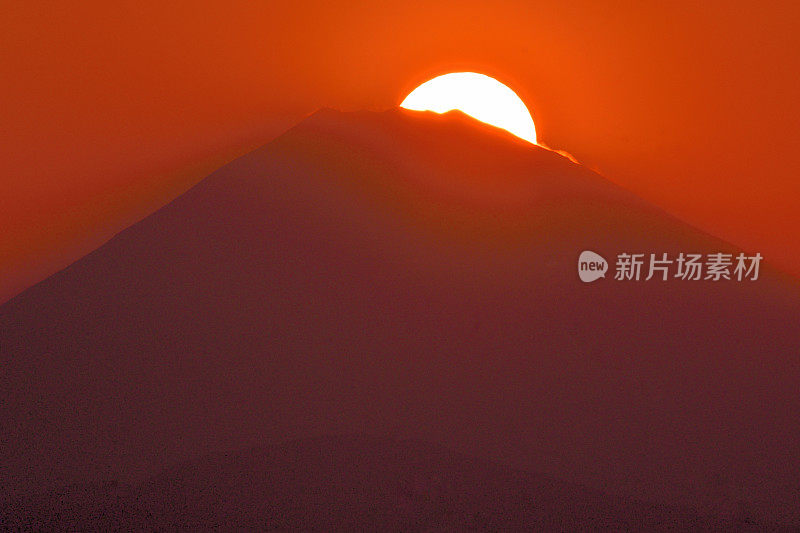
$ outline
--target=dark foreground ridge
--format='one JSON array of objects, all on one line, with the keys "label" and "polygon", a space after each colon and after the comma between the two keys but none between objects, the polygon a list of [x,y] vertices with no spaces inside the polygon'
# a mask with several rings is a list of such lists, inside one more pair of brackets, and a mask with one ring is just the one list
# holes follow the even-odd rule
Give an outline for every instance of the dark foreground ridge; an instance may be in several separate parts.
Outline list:
[{"label": "dark foreground ridge", "polygon": [[[150,505],[183,506],[162,516],[210,516],[167,473],[156,491],[154,477],[178,464],[202,464],[212,454],[339,434],[367,434],[440,446],[472,458],[483,468],[526,520],[555,520],[586,502],[584,494],[541,509],[513,492],[532,472],[599,491],[583,518],[647,524],[686,523],[666,510],[691,507],[708,519],[800,525],[800,455],[796,454],[800,406],[800,292],[797,282],[765,267],[758,282],[579,282],[576,271],[578,253],[590,249],[610,259],[620,252],[660,253],[737,251],[640,200],[578,164],[458,114],[437,115],[394,110],[383,113],[342,113],[328,110],[317,113],[272,142],[216,171],[194,188],[79,261],[0,306],[0,501],[27,501],[35,494],[61,494],[67,486],[101,487],[109,479],[132,489],[100,489],[86,505],[138,506],[126,490],[145,491]],[[347,463],[334,443],[331,461],[345,481],[311,490],[316,474],[296,486],[291,506],[260,480],[247,500],[231,487],[247,470],[213,471],[190,486],[221,501],[222,509],[289,505],[289,521],[348,515],[375,503],[387,513],[396,482],[386,475],[342,504],[361,467]],[[492,500],[479,483],[465,482],[478,507],[468,513],[459,489],[446,489],[430,517],[455,512],[454,522],[503,516],[507,500]],[[263,466],[277,482],[304,464],[269,460]],[[402,519],[428,525],[425,504],[412,498]],[[431,462],[426,472],[441,468],[443,478],[470,466]],[[652,501],[651,514],[643,514],[631,501]],[[279,515],[253,511],[259,520]],[[326,461],[309,457],[309,469]],[[385,453],[366,446],[365,456]]]},{"label": "dark foreground ridge", "polygon": [[277,446],[207,456],[178,466],[133,487],[116,484],[77,485],[6,506],[0,517],[5,525],[26,530],[83,530],[89,523],[99,530],[336,530],[393,530],[416,531],[444,530],[633,531],[716,530],[763,531],[765,526],[751,521],[744,515],[713,519],[701,517],[691,510],[628,500],[553,479],[462,456],[442,448],[418,442],[346,436],[297,441]]}]

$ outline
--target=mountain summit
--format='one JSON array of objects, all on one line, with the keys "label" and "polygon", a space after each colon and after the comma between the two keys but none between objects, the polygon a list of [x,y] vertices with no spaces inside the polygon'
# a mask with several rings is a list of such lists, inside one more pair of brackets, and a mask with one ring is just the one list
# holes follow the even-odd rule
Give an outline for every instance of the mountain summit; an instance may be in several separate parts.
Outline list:
[{"label": "mountain summit", "polygon": [[612,275],[585,285],[575,273],[579,253],[589,249],[610,260],[620,253],[734,253],[736,248],[692,228],[570,160],[455,112],[439,115],[398,110],[377,113],[322,110],[263,147],[219,169],[176,200],[122,232],[95,251],[0,307],[0,476],[6,502],[30,493],[107,480],[139,483],[176,464],[218,452],[327,435],[364,434],[425,441],[471,457],[658,504],[696,505],[700,513],[744,513],[764,522],[800,523],[799,457],[800,411],[800,289],[795,281],[764,267],[758,281],[614,281]]}]

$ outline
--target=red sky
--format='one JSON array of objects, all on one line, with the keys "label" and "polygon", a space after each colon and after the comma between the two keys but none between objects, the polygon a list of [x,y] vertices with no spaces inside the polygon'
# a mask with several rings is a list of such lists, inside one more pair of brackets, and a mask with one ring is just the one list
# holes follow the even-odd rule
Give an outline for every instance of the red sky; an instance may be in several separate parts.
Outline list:
[{"label": "red sky", "polygon": [[0,301],[100,244],[105,238],[159,206],[226,161],[267,141],[320,107],[379,110],[398,104],[409,90],[434,75],[453,70],[475,70],[495,76],[515,89],[531,108],[541,142],[573,153],[581,162],[696,226],[763,255],[782,269],[800,276],[800,103],[800,7],[783,2],[566,2],[292,2],[279,6],[267,1],[141,1],[133,2],[15,2],[5,6],[0,21],[0,74],[2,141],[0,147]]}]

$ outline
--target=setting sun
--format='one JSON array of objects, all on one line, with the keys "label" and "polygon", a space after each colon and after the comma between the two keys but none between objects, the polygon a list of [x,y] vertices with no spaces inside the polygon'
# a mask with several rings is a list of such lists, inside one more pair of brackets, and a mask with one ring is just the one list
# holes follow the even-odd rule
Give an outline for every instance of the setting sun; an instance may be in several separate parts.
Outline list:
[{"label": "setting sun", "polygon": [[532,143],[537,144],[535,127],[531,114],[521,99],[509,88],[492,77],[472,72],[460,72],[441,75],[420,85],[407,96],[400,105],[404,109],[442,113],[457,109],[478,120],[506,130],[515,135]]}]

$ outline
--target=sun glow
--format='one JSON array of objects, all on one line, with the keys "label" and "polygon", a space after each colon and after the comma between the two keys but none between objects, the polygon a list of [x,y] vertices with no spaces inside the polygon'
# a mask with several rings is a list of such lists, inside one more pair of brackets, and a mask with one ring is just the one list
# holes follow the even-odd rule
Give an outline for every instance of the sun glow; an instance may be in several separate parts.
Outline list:
[{"label": "sun glow", "polygon": [[457,109],[478,120],[506,130],[515,135],[532,143],[537,144],[535,127],[531,114],[521,99],[509,88],[495,79],[485,75],[471,72],[459,72],[441,75],[420,85],[407,96],[399,106],[405,109],[441,113]]}]

